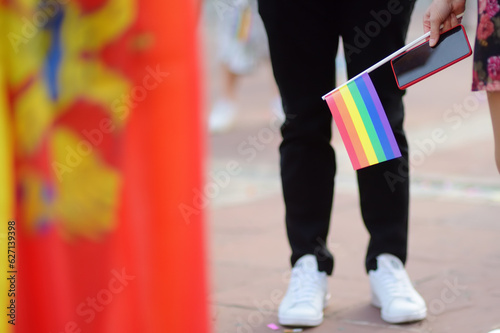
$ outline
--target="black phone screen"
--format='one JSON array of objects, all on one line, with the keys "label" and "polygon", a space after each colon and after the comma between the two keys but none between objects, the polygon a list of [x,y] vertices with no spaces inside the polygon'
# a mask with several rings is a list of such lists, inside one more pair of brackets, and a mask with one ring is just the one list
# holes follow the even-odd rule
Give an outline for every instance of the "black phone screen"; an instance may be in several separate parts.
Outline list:
[{"label": "black phone screen", "polygon": [[470,55],[472,52],[464,30],[463,26],[459,25],[441,34],[437,45],[431,48],[428,42],[422,44],[397,57],[392,60],[392,65],[399,88],[403,89],[408,86],[419,81],[424,78]]}]

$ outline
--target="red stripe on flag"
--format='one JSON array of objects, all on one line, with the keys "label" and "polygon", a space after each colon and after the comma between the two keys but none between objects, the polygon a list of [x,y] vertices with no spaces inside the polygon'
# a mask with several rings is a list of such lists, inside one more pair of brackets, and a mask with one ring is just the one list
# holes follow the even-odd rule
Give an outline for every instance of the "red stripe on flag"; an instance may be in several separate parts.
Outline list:
[{"label": "red stripe on flag", "polygon": [[349,135],[346,127],[344,123],[341,119],[342,119],[338,108],[332,94],[328,96],[327,95],[326,99],[337,127],[341,136],[354,169],[356,170],[360,168],[360,165],[353,146],[351,140],[349,139]]}]

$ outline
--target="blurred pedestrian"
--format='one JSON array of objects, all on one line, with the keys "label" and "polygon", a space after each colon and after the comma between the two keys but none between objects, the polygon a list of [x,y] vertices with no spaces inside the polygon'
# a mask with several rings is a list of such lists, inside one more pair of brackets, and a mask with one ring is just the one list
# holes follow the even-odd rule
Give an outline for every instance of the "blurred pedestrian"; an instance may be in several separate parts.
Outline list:
[{"label": "blurred pedestrian", "polygon": [[[255,71],[258,65],[269,58],[269,54],[265,30],[257,10],[257,0],[239,0],[224,7],[225,10],[220,12],[220,16],[217,22],[217,35],[218,57],[222,79],[222,92],[214,104],[209,116],[209,128],[211,132],[222,132],[228,130],[234,123],[237,113],[236,91],[238,83],[242,77]],[[281,118],[282,112],[281,101],[277,96],[271,103],[272,112]]]},{"label": "blurred pedestrian", "polygon": [[[500,28],[500,4],[498,0],[478,0],[478,23],[474,50],[472,91],[486,91],[487,95],[494,133],[495,149],[495,158],[498,171],[500,172],[500,36],[497,32]],[[430,46],[435,46],[439,39],[440,24],[443,24],[443,30],[447,30],[459,24],[457,16],[464,12],[466,0],[434,0],[428,8],[424,16],[423,23],[425,33],[431,31],[430,42]]]},{"label": "blurred pedestrian", "polygon": [[[282,184],[286,211],[286,227],[291,250],[292,274],[287,292],[279,307],[279,322],[284,325],[315,326],[322,322],[327,293],[327,276],[333,273],[334,259],[326,246],[332,206],[336,168],[335,154],[330,143],[332,115],[321,97],[335,86],[335,59],[340,35],[343,39],[348,76],[353,77],[404,45],[414,1],[380,0],[343,1],[327,0],[259,0],[259,10],[267,31],[274,74],[280,91],[287,120],[282,127],[283,140],[280,147]],[[367,251],[365,264],[372,290],[372,304],[381,308],[381,318],[390,323],[399,323],[424,319],[427,311],[425,302],[412,285],[404,267],[407,255],[409,191],[408,160],[408,145],[403,129],[404,109],[402,99],[404,92],[398,89],[389,65],[385,65],[370,74],[387,115],[402,154],[401,158],[385,162],[357,171],[362,217],[371,237]],[[395,183],[388,175],[397,175],[398,179]]]}]

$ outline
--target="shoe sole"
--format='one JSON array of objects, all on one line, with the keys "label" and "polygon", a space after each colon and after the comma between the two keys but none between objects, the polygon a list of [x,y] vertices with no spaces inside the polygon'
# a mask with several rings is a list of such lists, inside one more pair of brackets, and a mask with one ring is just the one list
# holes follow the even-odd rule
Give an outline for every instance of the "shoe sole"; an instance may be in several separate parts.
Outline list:
[{"label": "shoe sole", "polygon": [[385,321],[392,324],[398,324],[411,322],[420,321],[426,318],[427,313],[426,309],[425,309],[417,313],[414,313],[403,316],[388,316],[383,313],[381,313],[381,318]]},{"label": "shoe sole", "polygon": [[[389,316],[385,314],[381,311],[381,318],[385,321],[392,324],[398,324],[410,322],[419,321],[425,319],[427,314],[427,309],[422,310],[422,311],[406,315],[396,316]],[[375,307],[382,309],[381,303],[380,302],[377,297],[373,294],[372,295],[371,304]]]},{"label": "shoe sole", "polygon": [[323,322],[323,316],[319,317],[321,318],[313,319],[305,319],[291,318],[279,317],[278,320],[280,325],[289,326],[309,327],[313,327],[318,326]]}]

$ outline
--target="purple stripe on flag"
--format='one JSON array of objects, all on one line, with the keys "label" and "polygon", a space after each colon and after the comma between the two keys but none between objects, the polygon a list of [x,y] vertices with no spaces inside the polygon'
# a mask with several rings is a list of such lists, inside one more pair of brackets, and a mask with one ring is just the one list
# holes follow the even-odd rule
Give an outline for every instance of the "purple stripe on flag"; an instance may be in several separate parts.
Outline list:
[{"label": "purple stripe on flag", "polygon": [[378,113],[383,126],[395,157],[400,157],[401,153],[398,145],[396,141],[391,127],[389,123],[383,107],[373,84],[370,78],[366,72],[362,77],[371,96]]}]

